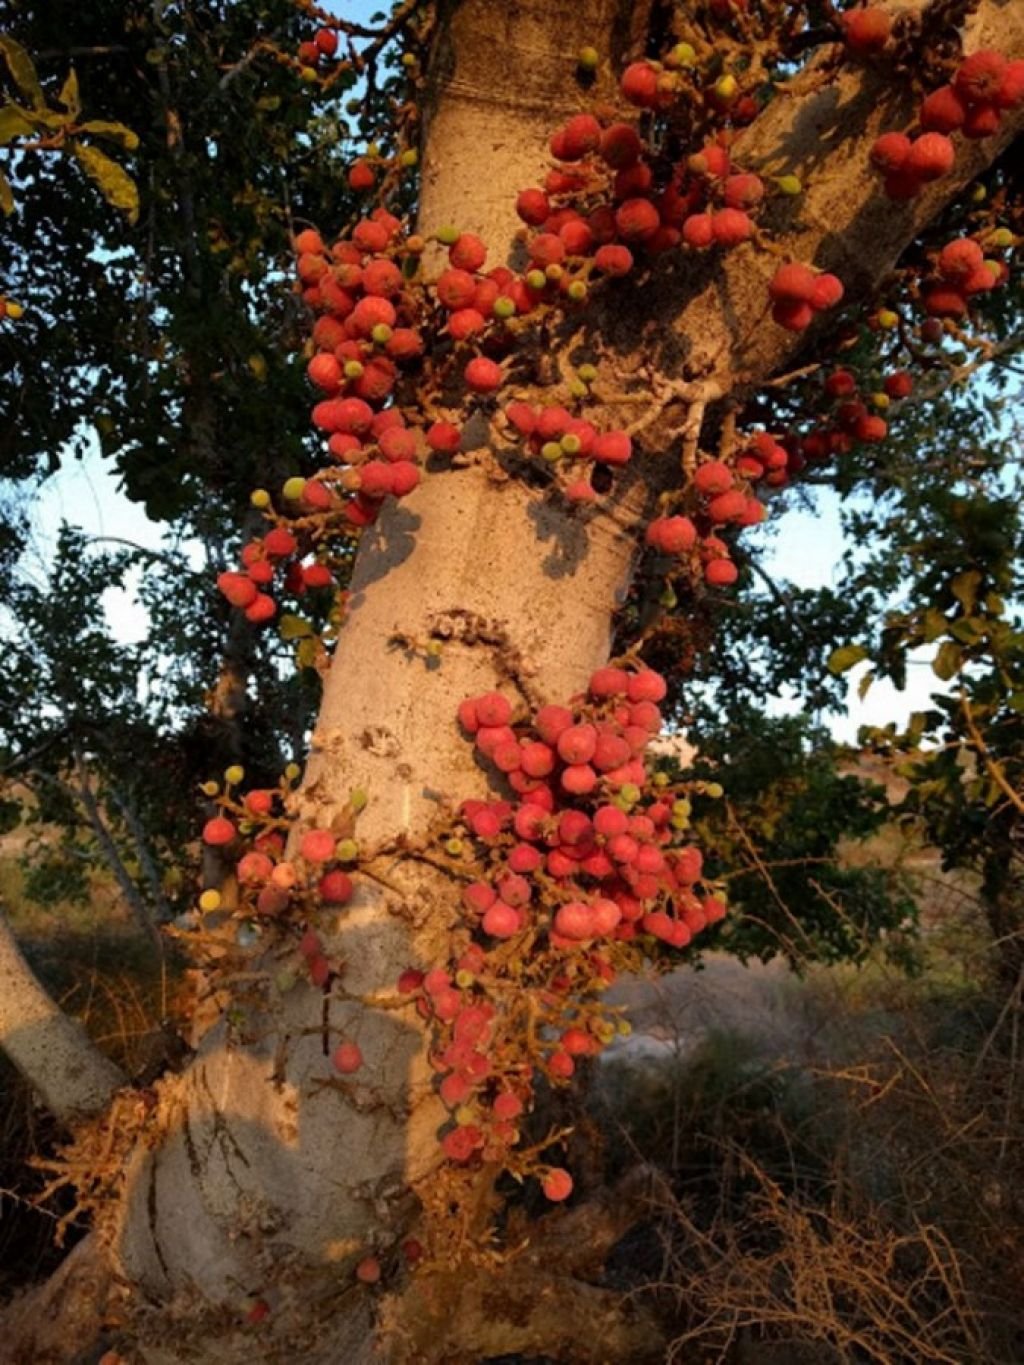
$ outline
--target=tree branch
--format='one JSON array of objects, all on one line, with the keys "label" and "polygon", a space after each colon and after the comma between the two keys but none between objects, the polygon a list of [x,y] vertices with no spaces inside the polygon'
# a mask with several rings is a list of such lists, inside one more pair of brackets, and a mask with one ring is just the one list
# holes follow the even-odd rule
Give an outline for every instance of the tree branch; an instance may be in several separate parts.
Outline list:
[{"label": "tree branch", "polygon": [[104,1110],[115,1092],[127,1083],[121,1070],[92,1045],[79,1023],[64,1013],[43,988],[20,951],[3,912],[0,907],[0,1045],[23,1076],[39,1094],[46,1107],[63,1122]]},{"label": "tree branch", "polygon": [[75,791],[80,801],[104,859],[108,866],[138,923],[160,953],[163,954],[163,944],[158,930],[133,878],[129,872],[103,819],[95,794],[91,788],[81,755],[76,748],[75,755],[76,774],[78,781]]}]

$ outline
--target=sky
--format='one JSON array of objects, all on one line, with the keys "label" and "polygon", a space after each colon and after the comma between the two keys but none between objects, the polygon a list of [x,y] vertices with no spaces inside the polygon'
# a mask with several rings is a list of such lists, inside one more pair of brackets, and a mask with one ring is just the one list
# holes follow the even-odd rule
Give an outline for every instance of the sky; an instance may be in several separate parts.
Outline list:
[{"label": "sky", "polygon": [[[141,506],[130,501],[119,488],[117,478],[95,450],[81,460],[69,459],[59,472],[44,483],[34,501],[32,543],[23,570],[35,576],[43,572],[63,520],[79,527],[91,536],[121,538],[152,549],[160,540],[160,527],[147,518]],[[793,508],[774,515],[776,534],[747,532],[747,544],[758,551],[762,566],[772,574],[806,588],[836,584],[844,544],[837,498],[826,490],[815,489],[815,509]],[[926,707],[929,694],[940,687],[931,671],[927,654],[911,666],[907,689],[900,694],[890,683],[876,682],[863,701],[857,697],[857,686],[868,665],[860,665],[848,674],[848,698],[846,714],[828,718],[827,723],[837,741],[854,745],[859,726],[903,722],[912,711]],[[147,614],[135,599],[136,580],[128,579],[125,589],[109,589],[103,604],[115,637],[127,643],[146,637]],[[802,709],[790,697],[768,699],[769,710],[778,714]]]}]

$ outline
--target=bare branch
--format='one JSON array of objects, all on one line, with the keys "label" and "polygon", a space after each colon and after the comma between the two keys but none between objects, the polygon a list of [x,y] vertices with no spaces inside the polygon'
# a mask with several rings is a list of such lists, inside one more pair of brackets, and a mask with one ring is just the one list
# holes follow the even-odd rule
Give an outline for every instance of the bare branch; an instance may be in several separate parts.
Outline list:
[{"label": "bare branch", "polygon": [[120,1069],[94,1047],[77,1021],[64,1013],[40,984],[19,949],[6,918],[0,908],[0,1046],[40,1096],[47,1108],[62,1121],[103,1111],[116,1091],[127,1083]]}]

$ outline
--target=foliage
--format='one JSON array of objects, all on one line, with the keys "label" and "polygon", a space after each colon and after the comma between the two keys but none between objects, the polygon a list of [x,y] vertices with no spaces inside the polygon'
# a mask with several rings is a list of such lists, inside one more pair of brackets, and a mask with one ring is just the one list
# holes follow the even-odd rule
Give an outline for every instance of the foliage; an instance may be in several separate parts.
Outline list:
[{"label": "foliage", "polygon": [[750,705],[736,704],[717,723],[701,727],[701,749],[693,771],[700,778],[716,777],[724,789],[724,800],[697,807],[696,830],[703,845],[712,852],[711,874],[724,878],[735,914],[722,929],[718,946],[740,957],[767,960],[781,953],[795,966],[862,960],[881,937],[896,954],[916,918],[914,903],[899,876],[876,866],[854,866],[844,862],[842,843],[860,841],[881,829],[892,816],[885,789],[839,767],[841,753],[827,735],[800,717],[772,718]]}]

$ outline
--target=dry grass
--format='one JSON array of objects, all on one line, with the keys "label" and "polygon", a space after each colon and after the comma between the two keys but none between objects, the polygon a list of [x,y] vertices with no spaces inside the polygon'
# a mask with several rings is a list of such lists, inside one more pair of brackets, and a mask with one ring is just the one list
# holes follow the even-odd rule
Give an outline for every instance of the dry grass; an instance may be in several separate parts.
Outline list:
[{"label": "dry grass", "polygon": [[660,1166],[667,1176],[641,1240],[631,1239],[620,1281],[635,1294],[655,1296],[669,1324],[671,1360],[823,1365],[869,1361],[884,1365],[1018,1365],[1024,1358],[1024,1072],[1020,1034],[1024,981],[1008,993],[987,981],[976,937],[966,959],[950,954],[963,937],[938,935],[929,946],[930,969],[917,979],[902,977],[880,960],[865,971],[821,971],[791,990],[785,1028],[720,1030],[657,1055],[605,1064],[593,1098],[595,1128],[613,1132],[606,1159],[613,1173],[642,1160]]}]

